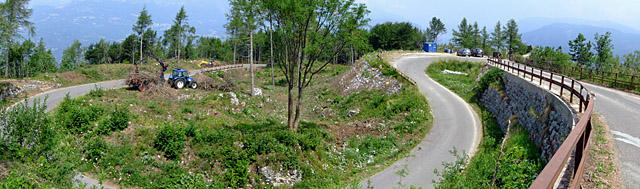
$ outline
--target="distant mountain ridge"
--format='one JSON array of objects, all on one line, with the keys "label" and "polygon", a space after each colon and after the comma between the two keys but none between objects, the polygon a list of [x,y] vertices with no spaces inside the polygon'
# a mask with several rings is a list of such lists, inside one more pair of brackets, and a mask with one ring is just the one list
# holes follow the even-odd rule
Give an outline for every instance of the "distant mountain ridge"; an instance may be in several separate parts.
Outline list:
[{"label": "distant mountain ridge", "polygon": [[[145,4],[138,2],[132,2],[113,0],[104,1],[77,1],[64,6],[56,6],[36,5],[32,7],[34,14],[30,19],[36,26],[36,36],[32,40],[37,41],[42,38],[60,62],[62,51],[72,44],[76,38],[85,46],[97,42],[103,38],[107,41],[122,41],[130,34],[134,33],[131,28],[137,20],[137,16]],[[188,4],[184,6],[189,18],[189,24],[196,27],[196,35],[221,37],[225,35],[225,30],[223,26],[226,21],[225,13],[228,6],[226,0],[200,3]],[[160,4],[149,2],[146,6],[154,23],[152,29],[158,32],[156,36],[160,37],[172,25],[172,21],[179,10],[181,5],[171,4]]]},{"label": "distant mountain ridge", "polygon": [[[594,37],[595,33],[604,34],[608,31],[612,33],[611,38],[614,46],[613,53],[620,56],[636,51],[634,50],[640,50],[640,32],[636,33],[629,33],[611,28],[583,25],[564,23],[554,23],[552,24],[546,25],[534,30],[523,33],[522,38],[524,42],[533,46],[547,46],[556,47],[561,46],[564,51],[568,52],[569,49],[568,42],[575,39],[579,33],[582,33],[588,41],[595,42]],[[630,32],[634,30],[626,30]]]}]

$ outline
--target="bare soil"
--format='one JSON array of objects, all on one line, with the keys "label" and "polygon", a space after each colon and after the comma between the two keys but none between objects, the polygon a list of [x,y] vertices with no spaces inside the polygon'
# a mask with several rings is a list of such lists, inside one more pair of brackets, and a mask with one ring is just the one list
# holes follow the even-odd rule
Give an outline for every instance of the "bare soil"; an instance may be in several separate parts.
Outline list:
[{"label": "bare soil", "polygon": [[622,188],[621,181],[619,162],[616,156],[616,150],[614,146],[613,139],[609,126],[601,115],[597,113],[593,113],[593,120],[594,127],[592,135],[591,146],[588,152],[588,156],[582,177],[581,188]]}]

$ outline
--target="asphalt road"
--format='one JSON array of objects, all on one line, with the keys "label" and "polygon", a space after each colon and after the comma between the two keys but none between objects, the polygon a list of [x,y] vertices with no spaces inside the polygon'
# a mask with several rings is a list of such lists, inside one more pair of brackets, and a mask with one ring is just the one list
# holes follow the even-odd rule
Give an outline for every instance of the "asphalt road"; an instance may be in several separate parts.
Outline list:
[{"label": "asphalt road", "polygon": [[622,185],[626,188],[636,188],[640,187],[640,108],[640,96],[592,84],[584,84],[595,96],[595,105],[594,109],[603,116],[606,122],[608,122],[610,129],[615,141],[616,155],[619,161],[619,166],[622,177]]},{"label": "asphalt road", "polygon": [[[405,56],[392,63],[394,67],[408,77],[415,81],[420,91],[428,100],[434,119],[432,128],[420,144],[410,152],[409,156],[396,162],[386,169],[367,179],[362,180],[360,186],[369,186],[376,188],[399,188],[399,182],[406,186],[413,186],[427,188],[433,188],[432,180],[437,180],[434,169],[442,170],[442,163],[455,161],[455,157],[448,152],[455,147],[459,151],[464,151],[472,156],[476,149],[482,136],[481,123],[478,116],[465,101],[454,93],[437,83],[426,75],[425,70],[432,62],[441,59],[456,58],[452,56],[444,56],[436,54],[418,53]],[[409,172],[404,178],[395,173],[405,168]],[[475,61],[486,61],[486,59],[478,58],[460,58]]]},{"label": "asphalt road", "polygon": [[[33,105],[35,99],[41,101],[47,97],[46,103],[47,107],[45,111],[48,112],[55,108],[65,97],[68,93],[71,98],[74,98],[80,96],[85,95],[97,87],[103,89],[110,89],[126,87],[124,80],[115,80],[109,81],[68,87],[54,90],[39,94],[32,97],[28,100],[28,105]],[[98,180],[84,176],[84,175],[79,174],[74,176],[73,180],[77,180],[81,183],[86,184],[86,188],[93,188],[94,186],[97,188],[116,188],[112,186],[104,185],[100,184]],[[233,66],[221,66],[221,67],[191,71],[191,76],[205,71],[217,69],[233,69]],[[267,65],[261,64],[254,64],[254,67],[264,67]],[[245,64],[240,68],[248,68],[250,65]],[[166,79],[170,74],[165,74]]]},{"label": "asphalt road", "polygon": [[[595,103],[594,106],[595,111],[602,115],[609,126],[614,139],[616,154],[619,161],[619,166],[622,177],[622,186],[625,188],[636,188],[640,187],[640,157],[640,131],[638,128],[640,125],[640,96],[598,85],[582,82],[583,85],[594,94]],[[561,81],[561,78],[554,76],[554,80]],[[549,74],[545,72],[542,76],[549,77]],[[570,79],[565,79],[565,83],[570,83]],[[557,86],[553,86],[554,90],[559,90]],[[534,73],[538,73],[539,69],[535,69]],[[579,86],[575,88],[579,91]]]}]

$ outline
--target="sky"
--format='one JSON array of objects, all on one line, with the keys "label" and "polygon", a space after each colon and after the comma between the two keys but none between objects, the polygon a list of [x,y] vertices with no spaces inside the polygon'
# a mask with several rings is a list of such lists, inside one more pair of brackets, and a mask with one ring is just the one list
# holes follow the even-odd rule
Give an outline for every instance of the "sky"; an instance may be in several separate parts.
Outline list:
[{"label": "sky", "polygon": [[471,21],[477,21],[480,26],[494,26],[498,19],[503,23],[510,19],[521,20],[519,19],[534,17],[557,18],[573,18],[587,20],[606,20],[629,26],[640,31],[640,11],[636,10],[640,7],[640,1],[634,0],[609,0],[605,1],[599,0],[490,0],[476,1],[420,0],[355,0],[358,2],[365,3],[372,11],[371,15],[372,19],[379,16],[385,17],[392,16],[399,16],[416,24],[426,27],[431,17],[435,16],[441,19],[447,26],[457,26],[464,16]]},{"label": "sky", "polygon": [[[370,15],[373,21],[385,19],[395,21],[409,21],[422,27],[426,27],[430,18],[434,16],[439,18],[448,26],[457,26],[464,16],[470,21],[476,21],[482,26],[493,26],[499,20],[503,23],[510,19],[516,20],[532,17],[559,18],[574,18],[588,20],[606,20],[629,26],[640,31],[640,11],[636,11],[640,5],[640,0],[610,0],[606,1],[598,0],[487,0],[479,1],[475,0],[465,1],[437,0],[356,0],[356,2],[365,3],[372,12]],[[219,5],[227,0],[110,0],[123,2],[153,3],[167,5],[197,4],[204,6]],[[75,1],[96,1],[94,0],[32,0],[29,5],[41,5],[62,6]],[[228,6],[223,8],[228,10]]]}]

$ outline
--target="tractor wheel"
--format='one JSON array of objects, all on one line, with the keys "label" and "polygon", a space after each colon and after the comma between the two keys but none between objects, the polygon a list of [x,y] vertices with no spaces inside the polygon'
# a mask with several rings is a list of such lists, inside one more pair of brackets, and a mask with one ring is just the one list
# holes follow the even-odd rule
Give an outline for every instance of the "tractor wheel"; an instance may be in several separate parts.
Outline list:
[{"label": "tractor wheel", "polygon": [[185,83],[184,79],[179,79],[175,80],[175,88],[180,89],[181,89],[185,87]]},{"label": "tractor wheel", "polygon": [[198,86],[196,82],[194,80],[191,84],[191,88],[196,89]]},{"label": "tractor wheel", "polygon": [[169,86],[173,88],[174,87],[174,83],[173,80],[169,79],[167,82]]}]

